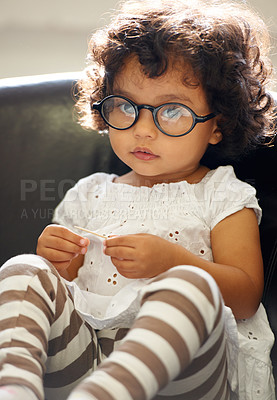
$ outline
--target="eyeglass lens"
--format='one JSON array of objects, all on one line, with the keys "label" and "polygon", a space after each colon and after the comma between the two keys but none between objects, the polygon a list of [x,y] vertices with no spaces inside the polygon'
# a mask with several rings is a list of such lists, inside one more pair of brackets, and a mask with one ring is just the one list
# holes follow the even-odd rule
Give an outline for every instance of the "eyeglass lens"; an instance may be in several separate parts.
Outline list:
[{"label": "eyeglass lens", "polygon": [[[156,108],[153,114],[154,119],[159,128],[166,133],[172,135],[180,135],[190,130],[193,124],[193,117],[190,111],[184,106],[178,103],[169,103]],[[113,127],[119,129],[128,129],[133,124],[136,119],[138,112],[132,103],[123,98],[114,96],[105,100],[102,105],[102,114],[107,123]]]}]

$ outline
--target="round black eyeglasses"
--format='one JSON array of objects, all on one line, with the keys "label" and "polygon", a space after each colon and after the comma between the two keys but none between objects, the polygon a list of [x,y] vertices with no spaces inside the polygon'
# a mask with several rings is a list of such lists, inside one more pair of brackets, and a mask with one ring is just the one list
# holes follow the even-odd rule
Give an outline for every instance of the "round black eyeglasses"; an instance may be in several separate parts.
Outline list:
[{"label": "round black eyeglasses", "polygon": [[132,127],[137,122],[139,115],[140,109],[146,109],[152,112],[154,123],[161,132],[168,136],[177,137],[183,136],[192,131],[196,124],[205,122],[215,117],[217,113],[211,113],[205,116],[199,116],[192,110],[188,107],[180,103],[166,103],[156,107],[144,104],[138,105],[129,99],[123,96],[110,95],[100,101],[91,104],[91,110],[97,110],[107,125],[118,130],[126,130]]}]

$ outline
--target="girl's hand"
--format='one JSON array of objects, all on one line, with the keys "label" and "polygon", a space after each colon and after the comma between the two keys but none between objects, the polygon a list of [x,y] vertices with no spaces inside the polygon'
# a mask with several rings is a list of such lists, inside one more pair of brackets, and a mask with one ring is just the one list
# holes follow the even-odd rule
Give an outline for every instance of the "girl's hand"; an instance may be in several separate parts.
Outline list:
[{"label": "girl's hand", "polygon": [[37,254],[45,258],[52,263],[62,276],[69,278],[68,274],[60,273],[68,269],[73,259],[79,256],[79,258],[82,263],[79,262],[79,268],[82,264],[84,255],[87,251],[87,248],[89,244],[89,239],[85,238],[76,234],[63,226],[55,225],[48,225],[43,231],[38,239],[37,248]]},{"label": "girl's hand", "polygon": [[119,273],[127,278],[137,279],[138,278],[148,278],[153,277],[167,270],[175,265],[174,262],[177,245],[159,237],[154,235],[141,233],[142,234],[134,234],[118,236],[107,239],[104,243],[104,253],[112,258],[110,259],[116,267]]}]

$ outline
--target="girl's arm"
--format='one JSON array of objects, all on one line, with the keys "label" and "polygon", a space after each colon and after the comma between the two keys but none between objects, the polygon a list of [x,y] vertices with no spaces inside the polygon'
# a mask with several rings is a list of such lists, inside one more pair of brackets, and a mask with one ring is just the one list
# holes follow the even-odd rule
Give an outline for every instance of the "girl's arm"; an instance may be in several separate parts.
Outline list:
[{"label": "girl's arm", "polygon": [[[255,213],[252,209],[245,209],[223,220],[213,229],[211,237],[214,260],[216,264],[207,268],[207,270],[216,280],[223,295],[226,305],[230,305],[236,317],[240,319],[251,317],[256,311],[261,300],[264,286],[264,276],[262,255],[261,251],[259,229]],[[229,266],[224,269],[217,268],[217,264]]]},{"label": "girl's arm", "polygon": [[260,246],[259,230],[256,217],[253,210],[249,209],[245,209],[232,215],[220,222],[213,230],[211,234],[211,239],[214,262],[209,262],[202,259],[196,264],[198,257],[192,254],[187,255],[187,260],[191,263],[202,268],[211,274],[216,281],[221,291],[226,305],[230,307],[237,319],[249,318],[255,313],[258,307],[262,296],[264,280],[262,256]]},{"label": "girl's arm", "polygon": [[131,278],[144,278],[154,276],[176,265],[192,265],[204,269],[213,276],[221,291],[226,305],[230,307],[237,319],[250,318],[256,311],[261,299],[263,288],[263,266],[259,236],[259,230],[256,217],[253,209],[244,209],[226,218],[217,225],[211,233],[211,242],[214,262],[205,260],[190,252],[180,245],[172,243],[153,235],[144,234],[120,236],[106,240],[105,254],[110,255],[114,264],[122,275]]}]

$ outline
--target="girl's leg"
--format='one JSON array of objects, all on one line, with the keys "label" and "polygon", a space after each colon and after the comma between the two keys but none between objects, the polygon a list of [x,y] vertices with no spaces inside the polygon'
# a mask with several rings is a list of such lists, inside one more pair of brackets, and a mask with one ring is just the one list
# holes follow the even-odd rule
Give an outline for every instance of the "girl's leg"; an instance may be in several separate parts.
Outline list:
[{"label": "girl's leg", "polygon": [[[76,384],[89,374],[96,367],[96,346],[97,340],[94,331],[84,322],[76,311],[71,297],[62,280],[52,265],[45,260],[34,255],[17,256],[9,261],[0,269],[0,384],[2,388],[1,400],[6,390],[6,397],[12,399],[12,391],[22,390],[22,396],[14,395],[16,400],[23,398],[23,392],[29,399],[28,394],[33,393],[36,399],[44,399],[44,387],[47,399],[65,399]],[[23,390],[27,387],[31,391]]]},{"label": "girl's leg", "polygon": [[0,399],[3,400],[13,400],[17,399],[22,400],[37,400],[37,397],[34,392],[25,386],[19,385],[9,385],[5,386],[0,386]]},{"label": "girl's leg", "polygon": [[142,306],[132,327],[117,349],[109,356],[91,376],[86,379],[73,391],[68,400],[112,400],[177,399],[196,400],[200,399],[213,400],[229,400],[229,391],[227,381],[227,372],[225,348],[224,329],[223,301],[214,280],[206,272],[194,267],[181,266],[174,268],[159,276],[143,290]]}]

